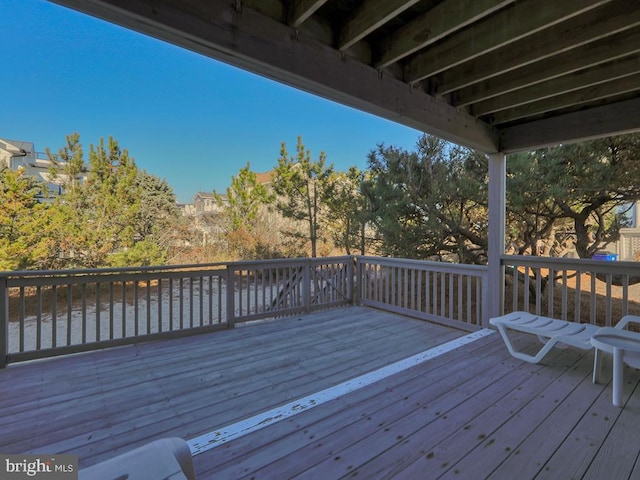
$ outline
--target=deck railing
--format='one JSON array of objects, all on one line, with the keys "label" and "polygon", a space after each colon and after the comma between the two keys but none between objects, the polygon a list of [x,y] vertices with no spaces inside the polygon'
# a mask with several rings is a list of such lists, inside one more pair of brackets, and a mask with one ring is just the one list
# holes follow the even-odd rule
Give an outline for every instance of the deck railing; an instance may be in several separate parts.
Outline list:
[{"label": "deck railing", "polygon": [[292,314],[351,303],[353,296],[353,257],[335,257],[326,259],[300,259],[144,268],[8,272],[0,273],[0,368],[7,363],[134,343],[140,340],[181,336],[232,327],[237,323]]},{"label": "deck railing", "polygon": [[483,266],[376,257],[358,257],[359,299],[361,304],[383,309],[463,329],[474,330],[487,323],[487,268]]},{"label": "deck railing", "polygon": [[[481,266],[362,256],[312,259],[293,259],[145,268],[8,272],[0,273],[0,368],[8,363],[133,343],[148,339],[174,337],[233,327],[239,323],[298,314],[318,309],[357,303],[469,330],[480,328],[488,323],[487,296],[500,290],[487,287],[487,267]],[[505,311],[524,310],[554,317],[610,326],[627,313],[640,314],[640,271],[637,263],[512,256],[504,256],[501,260],[506,272]]]},{"label": "deck railing", "polygon": [[539,315],[605,326],[615,325],[620,318],[627,314],[640,314],[640,270],[638,262],[612,262],[584,259],[574,259],[527,256],[504,256],[501,261],[505,268],[506,283],[504,305],[506,311],[524,310]]}]

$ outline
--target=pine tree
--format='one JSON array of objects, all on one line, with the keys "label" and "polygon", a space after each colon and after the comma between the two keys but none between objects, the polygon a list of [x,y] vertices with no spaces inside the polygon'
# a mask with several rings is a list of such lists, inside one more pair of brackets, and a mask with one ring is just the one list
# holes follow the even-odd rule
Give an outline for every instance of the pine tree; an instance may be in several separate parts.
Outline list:
[{"label": "pine tree", "polygon": [[[284,141],[281,145],[280,156],[275,170],[274,189],[278,196],[276,204],[278,209],[284,217],[303,222],[307,227],[307,233],[306,237],[310,242],[312,258],[317,256],[317,244],[320,237],[320,213],[323,208],[322,200],[325,196],[334,165],[326,166],[326,154],[321,151],[317,160],[312,161],[310,151],[305,149],[301,136],[297,136],[296,157],[289,157]],[[300,236],[295,232],[286,232],[293,236]]]},{"label": "pine tree", "polygon": [[49,222],[48,211],[48,205],[38,202],[38,196],[41,191],[42,186],[29,177],[24,176],[24,170],[12,171],[3,167],[0,171],[0,270],[21,270],[31,268],[41,268],[45,266],[49,253],[50,244],[45,233]]}]

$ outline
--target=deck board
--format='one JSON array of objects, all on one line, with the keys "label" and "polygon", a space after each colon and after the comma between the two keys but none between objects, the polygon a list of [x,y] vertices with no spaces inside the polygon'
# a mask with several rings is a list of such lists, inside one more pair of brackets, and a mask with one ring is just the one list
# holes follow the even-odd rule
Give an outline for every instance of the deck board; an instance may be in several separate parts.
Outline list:
[{"label": "deck board", "polygon": [[[596,480],[604,478],[624,478],[636,465],[639,453],[637,448],[640,404],[640,391],[638,387],[637,373],[634,375],[628,374],[627,385],[635,388],[625,408],[621,411],[617,421],[591,463],[585,475],[583,480]],[[640,471],[628,477],[633,479],[640,478]],[[607,395],[607,399],[611,398]]]},{"label": "deck board", "polygon": [[[459,455],[467,451],[464,444],[459,449],[457,443],[461,439],[456,434],[463,431],[462,439],[486,436],[481,426],[475,423],[479,415],[486,412],[485,401],[513,392],[518,386],[517,376],[510,376],[515,364],[506,364],[492,377],[487,370],[480,376],[474,376],[454,389],[434,398],[430,398],[431,391],[423,401],[424,407],[409,411],[403,410],[398,420],[385,422],[385,426],[364,438],[360,438],[346,449],[334,453],[334,458],[325,458],[323,462],[301,473],[299,478],[313,478],[327,471],[330,478],[337,478],[349,474],[362,478],[369,477],[358,470],[358,466],[369,462],[372,456],[377,464],[386,470],[395,463],[393,459],[399,456],[403,458],[407,453],[414,458],[421,452],[425,453],[417,459],[427,459],[421,463],[413,462],[406,473],[404,468],[397,472],[383,472],[394,476],[401,475],[405,478],[420,478],[426,470],[434,473],[450,464],[452,455]],[[530,375],[531,381],[540,381],[541,375]],[[538,366],[525,366],[526,370],[539,371]],[[490,386],[478,391],[491,378]],[[455,448],[450,447],[453,441]]]},{"label": "deck board", "polygon": [[[606,360],[602,385],[591,383],[592,353],[571,349],[552,351],[543,365],[532,365],[510,357],[499,336],[490,335],[250,434],[228,442],[193,458],[199,478],[231,479],[288,478],[328,479],[337,478],[547,479],[556,478],[639,478],[637,427],[640,423],[640,371],[625,368],[625,409],[611,406],[611,361]],[[466,334],[458,330],[367,308],[349,307],[271,321],[196,336],[147,343],[9,366],[0,372],[0,451],[7,453],[73,453],[79,455],[82,468],[158,438],[176,436],[189,439],[383,367]],[[515,340],[521,348],[535,345],[530,336],[520,335]]]},{"label": "deck board", "polygon": [[[79,452],[86,465],[161,436],[175,435],[190,438],[265,409],[319,390],[418,352],[458,336],[461,332],[369,309],[349,308],[284,319],[215,333],[161,342],[155,342],[13,366],[0,372],[1,379],[12,384],[11,392],[0,396],[0,405],[6,414],[0,420],[0,450],[12,452]],[[24,432],[36,429],[40,432],[37,437]]]},{"label": "deck board", "polygon": [[[459,388],[462,379],[467,379],[480,373],[472,359],[457,357],[464,367],[454,376],[450,371],[425,364],[430,380],[428,384],[419,380],[425,375],[425,369],[414,367],[405,373],[411,377],[396,375],[376,384],[333,401],[321,408],[316,408],[306,413],[299,419],[293,419],[283,425],[275,425],[238,441],[241,454],[236,454],[235,446],[226,445],[208,455],[204,454],[203,464],[208,461],[207,469],[219,478],[240,478],[246,469],[260,476],[260,468],[268,467],[264,475],[275,478],[287,478],[301,469],[307,468],[324,459],[342,446],[347,446],[374,433],[383,426],[391,422],[416,408],[406,409],[407,404],[417,407],[428,404],[444,392],[452,392]],[[247,445],[259,443],[258,437],[266,443],[258,448],[252,449]],[[305,428],[301,431],[297,427],[298,422],[304,422]]]}]

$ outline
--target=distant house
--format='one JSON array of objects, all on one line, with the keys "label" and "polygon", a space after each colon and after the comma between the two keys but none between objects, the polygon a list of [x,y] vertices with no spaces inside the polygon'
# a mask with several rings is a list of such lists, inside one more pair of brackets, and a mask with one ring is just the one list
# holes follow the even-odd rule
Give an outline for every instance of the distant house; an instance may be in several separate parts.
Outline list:
[{"label": "distant house", "polygon": [[25,175],[33,178],[44,186],[38,198],[42,201],[49,201],[57,195],[61,194],[63,190],[61,179],[54,179],[50,172],[53,163],[41,152],[36,152],[34,143],[22,141],[8,140],[0,138],[0,165],[5,167],[12,171],[23,170]]},{"label": "distant house", "polygon": [[640,261],[640,202],[636,202],[631,209],[631,226],[628,228],[620,228],[620,237],[615,246],[615,251],[618,255],[618,259],[622,261]]},{"label": "distant house", "polygon": [[[217,202],[213,193],[205,192],[199,192],[195,195],[192,203],[184,204],[182,208],[183,215],[193,220],[192,226],[202,233],[202,244],[208,244],[213,242],[217,235],[221,233],[220,220],[220,216],[222,213],[222,208]],[[222,194],[223,200],[226,198]]]},{"label": "distant house", "polygon": [[212,213],[220,213],[222,209],[217,203],[213,193],[203,192],[199,192],[195,195],[193,203],[194,213],[196,216],[200,216]]},{"label": "distant house", "polygon": [[[212,192],[199,192],[195,195],[192,203],[182,204],[179,206],[184,216],[193,219],[192,225],[202,233],[202,244],[214,243],[219,236],[223,233],[221,216],[223,212],[223,206],[227,201],[227,196],[224,194],[219,194],[223,205],[220,205]],[[274,171],[270,171],[256,174],[257,183],[265,186],[271,192]]]}]

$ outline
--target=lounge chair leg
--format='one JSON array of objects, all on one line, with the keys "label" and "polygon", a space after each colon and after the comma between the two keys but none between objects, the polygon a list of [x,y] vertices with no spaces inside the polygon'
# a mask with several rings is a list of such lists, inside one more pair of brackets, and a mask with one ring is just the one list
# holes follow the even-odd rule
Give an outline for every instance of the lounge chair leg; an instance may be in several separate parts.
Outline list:
[{"label": "lounge chair leg", "polygon": [[623,357],[624,353],[623,349],[619,348],[614,348],[613,351],[613,405],[617,407],[622,407],[623,375]]},{"label": "lounge chair leg", "polygon": [[599,383],[601,375],[602,369],[602,355],[599,354],[599,351],[596,347],[594,357],[593,376],[592,382],[595,384]]}]

